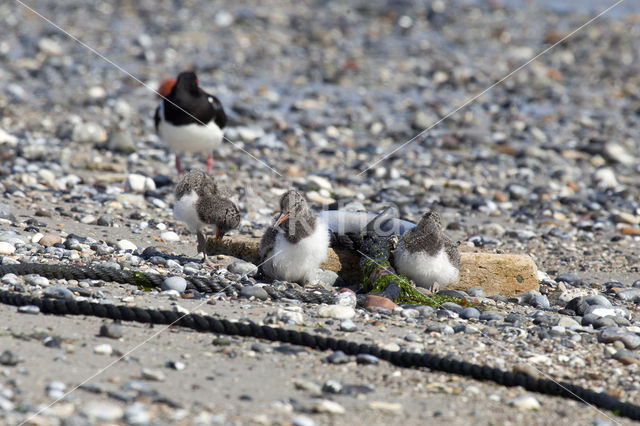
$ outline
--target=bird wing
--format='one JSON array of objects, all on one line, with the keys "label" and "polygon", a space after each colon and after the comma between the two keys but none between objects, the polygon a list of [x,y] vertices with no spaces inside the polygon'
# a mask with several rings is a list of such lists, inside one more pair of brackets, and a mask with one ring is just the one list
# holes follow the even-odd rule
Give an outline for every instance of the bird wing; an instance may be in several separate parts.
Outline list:
[{"label": "bird wing", "polygon": [[459,269],[461,265],[461,257],[459,251],[458,244],[449,238],[448,236],[444,235],[444,248],[451,262],[455,267]]},{"label": "bird wing", "polygon": [[214,121],[221,129],[225,127],[227,123],[227,116],[225,112],[219,99],[213,95],[207,94],[208,98],[207,98],[213,109],[214,117]]},{"label": "bird wing", "polygon": [[215,196],[200,196],[198,200],[196,209],[197,209],[198,216],[202,222],[209,224],[213,224],[223,231],[227,231],[238,227],[240,220],[240,215],[237,206],[232,202],[230,200]]},{"label": "bird wing", "polygon": [[275,247],[276,238],[278,230],[275,226],[270,226],[263,235],[261,239],[258,253],[260,258],[261,262],[264,262],[271,254]]}]

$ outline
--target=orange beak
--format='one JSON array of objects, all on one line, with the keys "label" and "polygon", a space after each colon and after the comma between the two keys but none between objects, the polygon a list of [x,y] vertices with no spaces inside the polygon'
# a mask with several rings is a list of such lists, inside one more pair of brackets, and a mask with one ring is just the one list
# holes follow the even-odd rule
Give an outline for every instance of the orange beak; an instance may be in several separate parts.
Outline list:
[{"label": "orange beak", "polygon": [[288,213],[284,214],[281,214],[276,223],[276,226],[278,226],[287,219],[288,219],[290,214]]},{"label": "orange beak", "polygon": [[222,231],[219,229],[217,229],[215,239],[216,242],[218,242],[222,236]]}]

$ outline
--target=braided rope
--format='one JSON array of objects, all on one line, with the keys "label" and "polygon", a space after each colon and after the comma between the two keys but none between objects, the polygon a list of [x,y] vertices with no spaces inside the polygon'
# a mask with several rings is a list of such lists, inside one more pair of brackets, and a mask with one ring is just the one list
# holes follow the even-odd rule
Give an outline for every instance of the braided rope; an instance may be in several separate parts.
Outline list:
[{"label": "braided rope", "polygon": [[94,316],[116,320],[158,324],[174,324],[200,331],[257,338],[304,346],[321,350],[340,350],[350,355],[367,354],[375,356],[400,367],[411,368],[425,367],[430,369],[494,382],[504,386],[520,386],[533,392],[573,399],[613,412],[618,415],[640,421],[640,406],[624,402],[607,393],[600,393],[568,383],[536,378],[522,373],[514,373],[485,365],[480,365],[427,353],[422,354],[403,351],[393,352],[371,345],[286,329],[248,323],[242,323],[194,314],[184,315],[174,311],[156,310],[134,307],[69,300],[36,298],[6,291],[0,291],[0,303],[16,306],[33,305],[38,306],[43,313],[59,315],[83,315]]},{"label": "braided rope", "polygon": [[[87,279],[136,285],[146,287],[160,287],[166,276],[161,274],[101,267],[97,266],[84,266],[52,264],[23,263],[8,265],[0,265],[0,276],[9,273],[20,275],[36,274],[45,277],[55,279],[73,279],[78,280]],[[276,300],[285,298],[299,300],[306,303],[333,303],[334,294],[327,290],[319,290],[304,292],[293,289],[279,290],[272,286],[268,285],[263,288],[272,299]],[[201,293],[224,293],[229,296],[235,296],[242,286],[238,283],[224,285],[217,280],[200,276],[182,276],[187,282],[187,289],[195,290]]]}]

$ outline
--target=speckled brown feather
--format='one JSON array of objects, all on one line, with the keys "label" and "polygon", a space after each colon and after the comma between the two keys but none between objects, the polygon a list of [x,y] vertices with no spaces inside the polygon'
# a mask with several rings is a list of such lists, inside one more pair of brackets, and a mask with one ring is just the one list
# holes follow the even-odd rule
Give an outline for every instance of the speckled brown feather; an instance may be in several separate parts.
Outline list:
[{"label": "speckled brown feather", "polygon": [[175,192],[176,199],[179,199],[183,196],[193,191],[200,197],[209,195],[210,196],[218,195],[218,187],[213,177],[208,175],[203,170],[193,170],[186,173],[176,187]]}]

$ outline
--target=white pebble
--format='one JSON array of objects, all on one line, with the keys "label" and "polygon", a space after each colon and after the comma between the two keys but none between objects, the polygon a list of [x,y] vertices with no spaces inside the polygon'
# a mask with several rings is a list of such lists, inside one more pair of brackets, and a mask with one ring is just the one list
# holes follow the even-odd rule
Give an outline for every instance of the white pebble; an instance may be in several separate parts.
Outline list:
[{"label": "white pebble", "polygon": [[133,251],[137,249],[137,246],[130,241],[125,239],[118,241],[117,246],[119,250],[131,250]]},{"label": "white pebble", "polygon": [[102,355],[111,355],[113,351],[111,345],[107,344],[101,344],[94,347],[94,353]]},{"label": "white pebble", "polygon": [[10,255],[14,253],[16,249],[11,243],[5,242],[0,242],[0,255]]},{"label": "white pebble", "polygon": [[510,401],[509,405],[510,405],[521,410],[536,410],[541,408],[540,404],[533,396],[527,395],[521,395]]},{"label": "white pebble", "polygon": [[183,293],[186,289],[187,285],[187,281],[183,278],[179,276],[172,276],[167,278],[163,281],[161,285],[161,289],[168,293],[168,291],[173,291],[178,293]]},{"label": "white pebble", "polygon": [[614,171],[610,168],[599,168],[594,174],[593,179],[597,187],[601,189],[614,188],[619,185],[618,184]]},{"label": "white pebble", "polygon": [[345,408],[336,402],[328,400],[319,400],[314,406],[314,411],[320,413],[343,414],[346,412]]},{"label": "white pebble", "polygon": [[139,174],[131,174],[127,177],[126,186],[128,191],[136,193],[142,193],[148,190],[155,190],[156,188],[154,181],[150,178]]},{"label": "white pebble", "polygon": [[355,315],[355,311],[353,307],[342,305],[328,305],[322,306],[318,309],[318,314],[320,317],[329,318],[342,319],[353,318]]},{"label": "white pebble", "polygon": [[172,231],[166,231],[161,234],[161,237],[164,241],[169,242],[176,242],[180,240],[179,236],[176,232]]},{"label": "white pebble", "polygon": [[335,297],[334,302],[335,305],[339,305],[348,306],[354,309],[357,303],[356,296],[355,294],[351,292],[346,291],[341,293],[340,293]]}]

